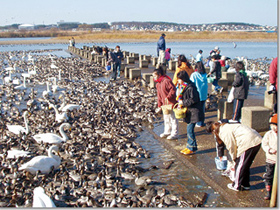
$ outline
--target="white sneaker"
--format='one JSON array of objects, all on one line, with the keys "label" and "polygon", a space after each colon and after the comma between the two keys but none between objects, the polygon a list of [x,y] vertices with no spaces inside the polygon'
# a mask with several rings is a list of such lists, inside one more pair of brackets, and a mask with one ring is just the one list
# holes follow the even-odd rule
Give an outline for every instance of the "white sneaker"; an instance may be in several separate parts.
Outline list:
[{"label": "white sneaker", "polygon": [[159,135],[161,136],[159,137],[163,138],[169,136],[171,134],[167,134],[163,133]]},{"label": "white sneaker", "polygon": [[223,89],[223,87],[221,87],[219,91],[220,95],[222,93]]},{"label": "white sneaker", "polygon": [[232,184],[233,183],[230,183],[226,186],[230,189],[238,192],[239,190],[233,187]]},{"label": "white sneaker", "polygon": [[239,121],[230,119],[230,120],[227,121],[230,123],[239,123]]},{"label": "white sneaker", "polygon": [[178,139],[178,136],[176,135],[170,135],[166,138],[169,140]]},{"label": "white sneaker", "polygon": [[120,79],[120,76],[118,76],[117,79]]}]

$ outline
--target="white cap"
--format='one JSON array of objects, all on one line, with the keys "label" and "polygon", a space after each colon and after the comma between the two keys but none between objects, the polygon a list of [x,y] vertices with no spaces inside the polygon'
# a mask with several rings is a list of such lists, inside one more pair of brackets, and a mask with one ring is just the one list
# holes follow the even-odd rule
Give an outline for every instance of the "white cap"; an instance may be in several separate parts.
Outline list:
[{"label": "white cap", "polygon": [[214,49],[216,50],[219,50],[219,47],[217,46],[216,45]]}]

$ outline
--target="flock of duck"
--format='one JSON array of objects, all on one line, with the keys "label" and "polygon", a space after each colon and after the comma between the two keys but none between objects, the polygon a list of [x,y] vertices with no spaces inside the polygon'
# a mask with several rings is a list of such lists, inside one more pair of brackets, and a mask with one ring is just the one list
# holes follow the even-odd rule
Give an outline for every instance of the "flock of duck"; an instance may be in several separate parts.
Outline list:
[{"label": "flock of duck", "polygon": [[[154,182],[153,177],[145,176],[144,172],[151,170],[164,169],[168,170],[173,162],[146,168],[140,167],[139,163],[152,155],[134,141],[144,123],[151,127],[155,121],[156,95],[156,90],[144,91],[141,85],[141,81],[130,81],[120,80],[113,83],[97,82],[95,78],[104,75],[104,68],[77,57],[69,57],[65,58],[52,55],[42,55],[40,51],[14,51],[0,53],[2,80],[0,87],[1,104],[0,127],[1,131],[0,144],[0,181],[0,207],[7,207],[166,207],[170,206],[179,207],[186,207],[197,206],[179,195],[175,195]],[[135,187],[129,187],[123,182],[131,182]]]}]

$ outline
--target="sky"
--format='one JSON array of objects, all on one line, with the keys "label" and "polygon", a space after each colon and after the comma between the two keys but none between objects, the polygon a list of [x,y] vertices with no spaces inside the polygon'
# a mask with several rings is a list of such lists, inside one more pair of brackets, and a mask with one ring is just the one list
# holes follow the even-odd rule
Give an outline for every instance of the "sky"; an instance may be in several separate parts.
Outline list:
[{"label": "sky", "polygon": [[2,0],[0,10],[0,26],[15,24],[29,24],[42,25],[55,24],[62,20],[66,22],[75,22],[91,24],[96,23],[127,21],[151,21],[170,22],[188,24],[200,24],[228,22],[240,22],[263,25],[273,26],[277,26],[278,9],[279,0]]}]

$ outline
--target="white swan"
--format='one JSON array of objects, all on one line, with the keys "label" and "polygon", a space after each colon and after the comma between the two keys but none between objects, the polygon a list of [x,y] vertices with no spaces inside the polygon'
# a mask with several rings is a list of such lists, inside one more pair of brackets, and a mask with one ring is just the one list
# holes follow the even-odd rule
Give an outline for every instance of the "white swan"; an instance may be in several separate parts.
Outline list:
[{"label": "white swan", "polygon": [[65,99],[64,95],[60,95],[59,98],[59,99],[63,98],[63,102],[61,106],[58,110],[60,111],[67,112],[67,110],[71,111],[75,109],[79,109],[80,107],[80,105],[72,104],[67,104],[66,106]]},{"label": "white swan", "polygon": [[61,160],[59,156],[53,154],[52,151],[54,151],[58,153],[59,154],[58,150],[58,146],[54,145],[48,149],[48,156],[37,156],[33,158],[29,161],[23,164],[19,169],[20,170],[24,170],[28,171],[33,174],[36,174],[37,171],[41,171],[39,172],[46,174],[48,173],[53,169],[51,168],[55,169],[59,167],[61,162]]},{"label": "white swan", "polygon": [[[7,159],[12,159],[20,157],[27,157],[30,153],[30,152],[22,150],[14,149],[10,149],[12,150],[8,150],[7,153]],[[3,156],[3,154],[0,154],[0,156]]]},{"label": "white swan", "polygon": [[32,207],[38,208],[39,207],[45,207],[49,208],[52,207],[56,207],[54,203],[48,195],[46,195],[44,189],[41,187],[36,187],[35,189],[34,187],[33,194],[33,202]]},{"label": "white swan", "polygon": [[13,133],[17,135],[20,135],[18,134],[23,133],[28,134],[29,132],[29,128],[28,124],[27,119],[28,114],[31,114],[27,111],[26,110],[23,114],[24,121],[25,125],[25,129],[23,126],[19,125],[7,125],[8,130]]},{"label": "white swan", "polygon": [[59,130],[60,133],[62,137],[61,137],[58,135],[53,133],[49,133],[37,134],[32,137],[37,141],[35,142],[41,143],[41,142],[53,144],[58,144],[64,142],[69,139],[68,137],[63,130],[65,126],[66,127],[71,128],[71,125],[68,123],[64,123],[60,125]]},{"label": "white swan", "polygon": [[19,90],[23,90],[27,89],[26,84],[26,76],[22,76],[24,77],[23,82],[23,84],[15,87],[14,89]]},{"label": "white swan", "polygon": [[52,96],[52,92],[50,91],[49,82],[48,81],[46,82],[47,86],[47,90],[43,91],[42,96],[45,98],[51,96]]},{"label": "white swan", "polygon": [[55,105],[50,103],[49,105],[49,109],[53,108],[55,111],[56,116],[55,117],[55,121],[58,121],[56,122],[60,123],[64,122],[68,120],[68,117],[66,113],[65,112],[59,113],[59,112]]}]

